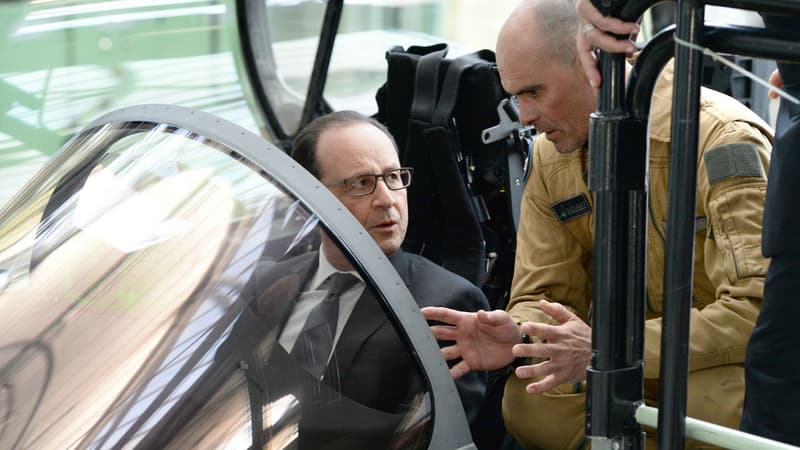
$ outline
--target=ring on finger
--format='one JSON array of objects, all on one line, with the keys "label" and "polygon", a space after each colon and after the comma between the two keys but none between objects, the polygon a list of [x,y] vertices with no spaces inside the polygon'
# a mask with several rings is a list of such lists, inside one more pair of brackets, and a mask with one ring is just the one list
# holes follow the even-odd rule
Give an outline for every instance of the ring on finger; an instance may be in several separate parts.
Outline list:
[{"label": "ring on finger", "polygon": [[587,23],[583,25],[581,29],[582,33],[585,34],[594,29],[595,29],[595,26],[594,25],[590,23]]}]

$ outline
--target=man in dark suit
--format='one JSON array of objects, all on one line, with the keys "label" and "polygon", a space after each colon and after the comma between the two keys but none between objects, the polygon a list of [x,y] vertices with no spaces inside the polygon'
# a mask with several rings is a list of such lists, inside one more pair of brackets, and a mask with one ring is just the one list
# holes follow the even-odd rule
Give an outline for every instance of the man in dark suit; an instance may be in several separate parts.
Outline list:
[{"label": "man in dark suit", "polygon": [[[405,253],[401,249],[408,222],[408,209],[405,189],[410,182],[411,171],[400,167],[398,152],[393,138],[382,124],[361,114],[350,111],[338,111],[319,118],[307,125],[296,137],[291,156],[323,182],[365,228],[391,262],[420,306],[446,306],[465,311],[488,309],[488,301],[479,289],[464,279],[417,255]],[[365,320],[381,321],[373,325],[378,330],[391,329],[378,303],[361,298],[357,302],[349,319],[345,323],[331,359],[338,361],[341,392],[368,405],[380,398],[390,403],[396,400],[383,397],[398,395],[382,391],[396,390],[406,381],[401,375],[390,375],[396,369],[386,370],[386,378],[376,378],[375,366],[410,367],[410,361],[387,361],[398,358],[398,354],[384,351],[388,339],[377,342],[378,333],[363,337]],[[485,388],[485,372],[456,383],[468,420],[474,419],[481,404]],[[352,270],[348,261],[323,233],[322,251],[327,261],[338,270]],[[329,364],[325,379],[330,379],[334,365]]]},{"label": "man in dark suit", "polygon": [[[232,336],[239,341],[238,348],[262,347],[268,360],[253,362],[265,371],[259,378],[266,381],[254,391],[264,391],[264,405],[290,394],[300,402],[299,443],[300,448],[346,448],[355,446],[381,448],[403,441],[424,439],[408,418],[426,414],[426,386],[416,361],[391,323],[371,287],[366,285],[336,243],[322,229],[320,250],[276,263],[267,260],[260,263],[242,295],[243,304],[249,305],[236,324]],[[442,306],[470,312],[489,308],[482,291],[466,280],[417,255],[405,253],[401,249],[408,222],[406,188],[410,184],[412,169],[400,167],[397,147],[392,137],[380,123],[356,112],[340,111],[322,117],[309,124],[296,137],[291,156],[324,183],[361,224],[388,257],[419,306]],[[328,279],[337,273],[348,273],[359,280],[338,295],[338,308],[327,335],[333,339],[332,351],[310,358],[326,366],[319,375],[313,369],[303,370],[305,363],[298,348],[310,341],[312,352],[323,346],[318,334],[306,339],[306,330],[328,290]],[[486,374],[478,372],[456,382],[468,421],[476,417],[485,393]],[[279,330],[272,337],[241,346],[242,339],[268,335],[271,330]],[[261,423],[252,426],[265,429]]]},{"label": "man in dark suit", "polygon": [[[392,325],[371,288],[366,287],[358,295],[358,299],[345,324],[340,321],[341,332],[326,368],[321,377],[325,384],[349,399],[374,409],[389,413],[407,412],[424,388],[416,363]],[[283,346],[285,330],[292,320],[296,302],[303,294],[304,289],[312,283],[320,261],[319,252],[312,252],[275,264],[257,268],[242,296],[250,304],[247,313],[255,323],[246,325],[250,335],[264,335],[251,330],[284,330],[280,337],[276,337],[288,355],[294,346]],[[461,310],[471,310],[482,305],[480,290],[461,277],[452,278],[453,274],[419,256],[399,251],[388,257],[420,307],[444,305]],[[466,408],[477,409],[482,399],[484,384],[482,376],[476,376],[457,386]],[[243,328],[245,319],[241,319],[236,328]],[[441,284],[442,279],[449,281],[446,285]]]},{"label": "man in dark suit", "polygon": [[[294,321],[303,326],[302,304],[313,289],[318,273],[330,271],[325,254],[339,251],[326,249],[324,243],[322,251],[306,253],[281,262],[260,264],[242,294],[243,303],[247,304],[227,341],[227,348],[217,353],[217,361],[224,367],[235,367],[238,361],[245,361],[248,373],[251,404],[271,407],[287,396],[297,400],[294,414],[282,414],[290,424],[298,425],[298,449],[388,448],[403,440],[425,440],[424,434],[409,426],[409,421],[424,431],[423,423],[427,421],[426,386],[414,357],[389,320],[372,288],[363,284],[353,287],[356,301],[348,317],[339,321],[340,332],[322,375],[312,374],[295,355],[294,347],[301,345],[302,336],[286,343]],[[391,255],[390,259],[409,288],[419,287],[425,302],[436,297],[431,290],[444,269],[419,263],[417,257],[400,252]],[[268,426],[255,422],[253,428],[265,430],[259,443],[274,441],[286,427],[281,425]],[[465,398],[477,403],[482,392],[481,378],[465,385]],[[464,307],[470,306],[470,295],[455,299],[447,291],[445,304]],[[453,292],[471,291],[470,285],[465,279],[462,285],[450,285],[447,289]]]},{"label": "man in dark suit", "polygon": [[[741,430],[795,445],[800,445],[800,410],[798,406],[800,402],[800,353],[797,349],[800,330],[795,321],[800,314],[800,303],[797,298],[800,286],[800,236],[797,232],[800,221],[796,206],[800,187],[800,178],[796,175],[800,169],[800,107],[784,98],[781,102],[776,127],[776,138],[772,153],[763,224],[762,251],[771,261],[765,284],[763,304],[747,349],[745,364],[745,396],[741,426]],[[779,72],[774,73],[770,81],[796,98],[800,97],[800,64],[778,61]],[[796,17],[762,14],[766,28],[782,35],[795,34]]]},{"label": "man in dark suit", "polygon": [[[429,393],[415,357],[389,319],[374,289],[365,281],[336,243],[321,228],[319,249],[279,260],[265,257],[258,261],[252,276],[243,288],[231,330],[216,352],[213,363],[174,409],[145,446],[157,448],[181,441],[203,427],[204,419],[224,410],[223,405],[238,401],[235,392],[245,392],[250,410],[252,444],[256,449],[282,441],[286,437],[299,449],[415,448],[427,445],[430,418]],[[411,170],[400,166],[396,144],[386,129],[374,120],[355,112],[336,112],[313,121],[297,135],[292,156],[327,186],[362,225],[393,265],[419,306],[440,306],[472,312],[489,307],[483,292],[465,279],[417,255],[405,253],[400,249],[408,222],[405,188],[410,184]],[[474,419],[482,403],[486,381],[486,373],[475,372],[455,382],[468,420]],[[329,296],[333,278],[344,275],[353,281],[335,296]],[[317,322],[318,312],[331,297],[338,303],[328,320]],[[309,323],[323,323],[311,328]]]}]

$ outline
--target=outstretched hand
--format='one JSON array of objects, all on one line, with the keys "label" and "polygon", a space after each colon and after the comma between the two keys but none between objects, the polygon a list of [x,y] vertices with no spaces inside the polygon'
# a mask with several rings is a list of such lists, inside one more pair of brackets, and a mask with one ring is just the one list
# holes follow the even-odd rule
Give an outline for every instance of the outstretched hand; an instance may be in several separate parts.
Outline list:
[{"label": "outstretched hand", "polygon": [[530,344],[518,344],[513,347],[513,354],[518,357],[528,357],[547,358],[547,360],[537,364],[518,367],[515,372],[518,378],[537,378],[538,381],[528,384],[525,390],[529,393],[542,393],[552,389],[561,384],[585,381],[587,369],[591,362],[591,328],[577,316],[559,303],[551,303],[543,300],[539,302],[541,310],[555,319],[560,325],[550,325],[532,322],[523,323],[520,327],[523,333],[538,337],[541,342]]},{"label": "outstretched hand", "polygon": [[453,345],[442,348],[442,355],[447,360],[462,359],[449,370],[455,380],[471,371],[480,370],[491,370],[505,367],[513,361],[512,346],[521,341],[521,334],[516,323],[505,311],[499,310],[486,312],[481,310],[476,313],[465,312],[443,307],[426,307],[421,310],[424,317],[428,320],[441,322],[445,325],[432,325],[431,330],[436,339],[454,341]]},{"label": "outstretched hand", "polygon": [[[634,22],[625,22],[617,18],[606,16],[596,9],[590,0],[578,0],[576,8],[582,22],[577,33],[577,46],[579,59],[584,69],[587,79],[594,88],[599,88],[601,84],[601,76],[597,66],[597,61],[594,50],[598,48],[610,53],[622,53],[631,54],[635,52],[637,48],[630,36],[638,33],[639,25]],[[614,35],[629,36],[627,39],[621,39]]]}]

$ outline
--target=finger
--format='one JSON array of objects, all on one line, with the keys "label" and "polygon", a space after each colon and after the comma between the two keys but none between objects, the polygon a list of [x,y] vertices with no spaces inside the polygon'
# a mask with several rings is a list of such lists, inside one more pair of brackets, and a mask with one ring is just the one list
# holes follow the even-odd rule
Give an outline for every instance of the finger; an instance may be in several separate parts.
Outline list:
[{"label": "finger", "polygon": [[563,384],[556,373],[549,373],[553,371],[550,362],[544,362],[534,365],[520,366],[515,371],[515,375],[521,379],[529,379],[536,380],[526,386],[526,392],[532,394],[539,394],[550,390],[561,384]]},{"label": "finger", "polygon": [[601,86],[601,76],[597,66],[597,60],[591,44],[580,30],[577,37],[577,43],[579,60],[584,70],[586,76],[591,86],[597,90]]},{"label": "finger", "polygon": [[594,23],[597,21],[601,21],[605,16],[588,0],[582,0],[577,2],[576,7],[579,16],[589,23]]},{"label": "finger", "polygon": [[452,324],[456,322],[461,312],[453,309],[442,307],[425,307],[421,309],[422,316],[427,320],[432,320]]},{"label": "finger", "polygon": [[576,6],[579,15],[586,22],[591,23],[596,27],[604,31],[617,34],[626,34],[637,33],[639,30],[639,25],[635,22],[626,22],[611,16],[605,16],[588,1],[579,1]]},{"label": "finger", "polygon": [[534,352],[533,345],[535,344],[514,344],[511,348],[512,355],[519,358],[524,358],[534,356],[533,353]]},{"label": "finger", "polygon": [[534,344],[517,344],[512,347],[512,353],[515,357],[530,358],[528,357],[545,358],[551,358],[551,345],[540,343]]},{"label": "finger", "polygon": [[535,364],[525,365],[517,367],[515,370],[515,374],[518,378],[525,379],[529,379],[536,378],[541,379],[549,375],[553,370],[549,361],[545,361]]},{"label": "finger", "polygon": [[440,325],[436,325],[430,327],[432,333],[434,337],[438,340],[457,340],[458,332],[456,328],[451,326]]},{"label": "finger", "polygon": [[461,351],[459,347],[455,345],[451,345],[453,346],[448,346],[441,348],[441,353],[444,359],[447,361],[453,360],[461,357]]},{"label": "finger", "polygon": [[563,324],[569,320],[578,317],[573,313],[571,312],[565,307],[562,304],[553,302],[553,303],[541,300],[539,304],[541,310],[547,314],[555,319],[559,324]]},{"label": "finger", "polygon": [[520,328],[522,332],[530,336],[536,336],[540,341],[547,341],[556,339],[561,336],[558,332],[557,327],[543,323],[531,322],[526,322],[521,324]]},{"label": "finger", "polygon": [[619,35],[631,35],[639,32],[640,26],[635,22],[626,22],[611,16],[602,16],[601,14],[599,18],[592,18],[591,23],[597,28],[608,33]]},{"label": "finger", "polygon": [[470,368],[468,362],[462,361],[450,368],[450,373],[453,379],[457,379],[470,372]]},{"label": "finger", "polygon": [[634,53],[637,49],[635,44],[629,39],[619,39],[613,35],[604,32],[598,28],[596,28],[583,34],[586,39],[595,47],[610,53],[624,53],[629,54]]},{"label": "finger", "polygon": [[551,390],[564,383],[559,382],[557,377],[554,373],[546,376],[537,382],[531,383],[526,386],[526,392],[530,394],[540,394]]}]

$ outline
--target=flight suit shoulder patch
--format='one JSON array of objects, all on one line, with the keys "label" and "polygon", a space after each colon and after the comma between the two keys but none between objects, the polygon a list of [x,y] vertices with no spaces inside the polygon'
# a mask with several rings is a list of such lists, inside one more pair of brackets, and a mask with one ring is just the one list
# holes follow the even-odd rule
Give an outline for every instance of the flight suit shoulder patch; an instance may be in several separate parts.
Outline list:
[{"label": "flight suit shoulder patch", "polygon": [[756,146],[750,143],[735,143],[716,147],[705,152],[703,156],[705,161],[709,184],[712,185],[725,179],[735,177],[759,177],[764,178],[764,174]]},{"label": "flight suit shoulder patch", "polygon": [[556,218],[563,224],[575,218],[590,214],[592,210],[591,206],[585,193],[580,193],[576,195],[553,203],[550,206]]}]

